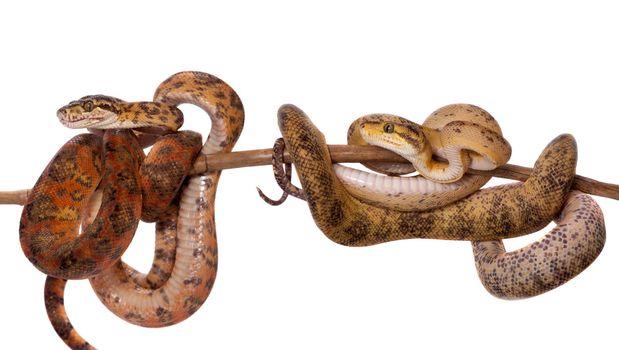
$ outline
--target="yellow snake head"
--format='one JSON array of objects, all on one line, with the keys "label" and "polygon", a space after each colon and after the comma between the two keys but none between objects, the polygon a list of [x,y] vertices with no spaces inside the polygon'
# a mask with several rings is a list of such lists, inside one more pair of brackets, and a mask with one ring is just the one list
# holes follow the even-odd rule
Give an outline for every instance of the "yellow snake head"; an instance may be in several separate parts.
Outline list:
[{"label": "yellow snake head", "polygon": [[73,101],[59,109],[57,115],[60,122],[65,126],[71,128],[85,128],[89,127],[104,128],[108,125],[114,124],[119,118],[123,111],[122,107],[126,102],[116,98],[102,95],[91,95],[83,97],[76,101]]},{"label": "yellow snake head", "polygon": [[376,114],[377,115],[366,116],[362,122],[358,125],[358,135],[365,143],[382,147],[398,154],[407,159],[416,158],[424,158],[429,154],[431,158],[431,151],[425,135],[420,125],[403,118],[394,115]]}]

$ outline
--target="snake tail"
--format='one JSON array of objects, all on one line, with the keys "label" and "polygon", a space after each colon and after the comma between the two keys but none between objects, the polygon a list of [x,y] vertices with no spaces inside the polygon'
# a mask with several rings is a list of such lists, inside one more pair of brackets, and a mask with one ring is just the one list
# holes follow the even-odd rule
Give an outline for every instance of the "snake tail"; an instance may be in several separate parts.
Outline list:
[{"label": "snake tail", "polygon": [[47,276],[44,289],[44,299],[47,315],[54,329],[58,335],[70,349],[77,350],[94,350],[96,349],[78,334],[69,320],[64,305],[64,292],[67,281],[63,279],[56,278],[51,276]]}]

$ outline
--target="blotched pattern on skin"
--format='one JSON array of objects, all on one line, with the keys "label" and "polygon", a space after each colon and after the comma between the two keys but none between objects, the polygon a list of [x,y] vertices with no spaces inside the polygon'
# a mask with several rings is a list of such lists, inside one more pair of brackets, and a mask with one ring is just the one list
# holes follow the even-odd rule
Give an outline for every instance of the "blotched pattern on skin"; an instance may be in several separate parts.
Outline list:
[{"label": "blotched pattern on skin", "polygon": [[531,176],[526,182],[483,189],[461,200],[436,209],[420,212],[405,212],[381,208],[363,203],[351,196],[342,185],[334,173],[324,137],[302,111],[292,105],[283,105],[279,111],[279,125],[303,187],[315,222],[328,237],[338,243],[351,246],[361,246],[408,238],[427,238],[461,240],[488,240],[519,236],[533,232],[543,227],[559,213],[570,189],[575,172],[576,160],[576,146],[574,138],[569,135],[562,135],[553,140],[539,157]]},{"label": "blotched pattern on skin", "polygon": [[589,266],[599,255],[604,247],[606,234],[603,214],[600,207],[591,196],[577,191],[571,191],[562,211],[556,221],[556,226],[542,238],[526,246],[511,252],[506,252],[501,240],[472,242],[476,267],[482,283],[489,293],[502,299],[517,299],[535,296],[554,289],[573,278]]},{"label": "blotched pattern on skin", "polygon": [[[109,267],[118,260],[131,242],[141,215],[141,192],[138,182],[138,169],[143,157],[142,151],[130,130],[109,130],[101,138],[91,134],[76,135],[60,149],[46,168],[33,188],[23,209],[20,224],[20,240],[24,253],[33,264],[45,274],[64,279],[81,279],[90,277]],[[82,210],[99,184],[102,192],[102,202],[94,221],[79,234]]]},{"label": "blotched pattern on skin", "polygon": [[[575,139],[570,135],[561,135],[551,141],[538,158],[532,174],[525,182],[482,189],[465,198],[435,209],[419,212],[407,212],[388,209],[364,203],[351,196],[335,175],[324,137],[303,112],[295,106],[285,105],[280,108],[278,115],[279,126],[301,182],[314,221],[327,237],[340,244],[351,246],[364,246],[402,239],[417,238],[482,241],[490,242],[474,242],[474,250],[479,274],[486,288],[500,298],[519,298],[533,296],[557,287],[582,271],[599,255],[604,244],[605,231],[602,213],[591,197],[570,190],[574,178],[577,154]],[[539,230],[560,214],[557,227],[539,241],[512,253],[504,253],[500,239],[519,236]],[[566,248],[563,253],[556,252],[559,246]],[[546,256],[548,248],[553,257]],[[525,257],[531,260],[521,263]]]},{"label": "blotched pattern on skin", "polygon": [[[206,301],[214,282],[217,269],[217,246],[214,217],[214,199],[220,172],[209,172],[205,174],[190,177],[181,192],[177,225],[175,262],[171,271],[163,273],[170,278],[155,288],[145,288],[129,277],[135,273],[119,261],[114,267],[90,279],[92,285],[100,299],[108,308],[118,316],[132,323],[148,327],[160,327],[178,323],[193,314]],[[192,103],[206,111],[211,118],[212,128],[201,150],[202,154],[231,151],[242,130],[244,119],[243,107],[239,97],[230,86],[218,78],[205,73],[195,72],[182,72],[172,76],[160,84],[155,94],[154,101],[174,106],[184,103]],[[171,254],[162,254],[161,259],[167,259]]]}]

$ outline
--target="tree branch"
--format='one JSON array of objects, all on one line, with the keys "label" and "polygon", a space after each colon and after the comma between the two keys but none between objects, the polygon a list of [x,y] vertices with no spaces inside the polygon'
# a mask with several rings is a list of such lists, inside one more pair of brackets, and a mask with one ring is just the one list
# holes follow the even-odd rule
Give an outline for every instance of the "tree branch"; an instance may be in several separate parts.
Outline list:
[{"label": "tree branch", "polygon": [[[191,175],[198,174],[210,171],[266,165],[271,165],[272,149],[259,149],[255,150],[213,154],[205,156],[199,156],[194,163]],[[349,163],[354,162],[377,161],[407,163],[408,161],[396,154],[384,149],[374,146],[342,145],[328,145],[333,163]],[[577,175],[573,185],[573,189],[590,194],[619,200],[619,185],[601,182],[593,179]],[[507,164],[491,171],[482,171],[470,169],[466,173],[492,176],[520,181],[525,181],[532,172],[531,168],[515,165]],[[13,204],[24,205],[27,197],[27,190],[0,192],[0,204]],[[284,152],[284,162],[291,162],[289,154]]]}]

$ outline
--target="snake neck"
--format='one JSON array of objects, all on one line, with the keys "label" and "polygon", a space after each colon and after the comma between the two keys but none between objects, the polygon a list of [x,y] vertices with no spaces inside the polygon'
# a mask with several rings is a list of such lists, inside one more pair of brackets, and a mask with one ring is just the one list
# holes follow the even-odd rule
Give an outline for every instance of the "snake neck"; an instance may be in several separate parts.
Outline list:
[{"label": "snake neck", "polygon": [[[468,168],[470,161],[470,156],[459,147],[446,147],[441,140],[440,132],[435,129],[424,127],[423,131],[427,141],[423,151],[415,155],[404,155],[402,156],[411,162],[420,175],[430,180],[441,183],[448,183],[457,181],[462,177]],[[436,160],[432,155],[437,154],[447,159],[448,163]]]},{"label": "snake neck", "polygon": [[118,115],[117,124],[129,127],[151,127],[155,133],[162,133],[179,130],[183,123],[183,114],[179,109],[174,106],[158,102],[124,102],[121,111],[123,112]]}]

